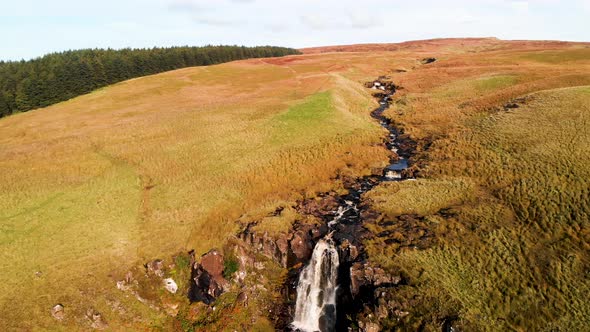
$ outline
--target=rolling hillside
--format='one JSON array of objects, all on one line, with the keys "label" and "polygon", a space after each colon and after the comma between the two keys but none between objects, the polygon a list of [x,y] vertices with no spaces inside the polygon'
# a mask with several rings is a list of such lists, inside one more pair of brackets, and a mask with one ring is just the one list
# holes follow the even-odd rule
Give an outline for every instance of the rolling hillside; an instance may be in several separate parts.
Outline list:
[{"label": "rolling hillside", "polygon": [[[380,327],[437,330],[449,316],[464,330],[575,330],[587,328],[590,257],[588,160],[590,101],[590,45],[558,42],[502,41],[495,39],[459,39],[415,42],[392,45],[365,45],[302,50],[305,54],[278,58],[246,60],[205,67],[192,67],[125,81],[55,105],[0,119],[0,325],[6,330],[86,330],[90,324],[85,317],[88,307],[100,311],[112,330],[185,329],[174,316],[150,307],[116,288],[126,272],[152,260],[194,250],[199,255],[224,245],[248,221],[261,220],[260,228],[271,233],[285,233],[301,215],[293,207],[299,202],[325,191],[342,189],[342,178],[366,175],[386,165],[390,154],[382,145],[386,133],[368,114],[377,104],[363,84],[384,74],[401,87],[387,116],[418,144],[411,165],[419,176],[417,181],[382,184],[364,197],[381,215],[365,225],[375,236],[365,242],[369,259],[393,273],[401,274],[408,283],[387,291],[388,314],[376,320]],[[256,317],[273,315],[263,311],[247,319],[220,306],[225,326],[216,320],[195,330],[229,330],[256,325]],[[65,320],[56,321],[49,311],[58,302],[68,310]],[[403,302],[408,314],[397,318],[393,307]],[[182,308],[192,308],[183,294],[175,295]],[[264,218],[279,208],[289,211],[275,218]],[[422,64],[425,57],[437,58],[435,63]],[[409,227],[399,220],[414,220]]]}]

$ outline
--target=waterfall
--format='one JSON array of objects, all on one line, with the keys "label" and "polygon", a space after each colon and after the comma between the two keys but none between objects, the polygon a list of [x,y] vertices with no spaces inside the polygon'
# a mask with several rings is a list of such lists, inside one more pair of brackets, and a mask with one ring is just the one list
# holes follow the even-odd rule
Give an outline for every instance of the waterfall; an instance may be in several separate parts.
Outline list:
[{"label": "waterfall", "polygon": [[295,317],[292,326],[297,330],[308,332],[319,331],[334,331],[336,320],[336,303],[337,277],[339,262],[338,252],[331,239],[326,240],[320,240],[315,246],[310,263],[305,267],[300,275],[297,291],[297,295]]}]

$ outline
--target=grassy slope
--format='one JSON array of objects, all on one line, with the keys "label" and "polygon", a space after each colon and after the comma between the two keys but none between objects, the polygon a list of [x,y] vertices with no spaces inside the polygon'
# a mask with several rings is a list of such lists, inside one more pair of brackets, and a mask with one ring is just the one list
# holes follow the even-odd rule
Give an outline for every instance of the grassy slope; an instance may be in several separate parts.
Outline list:
[{"label": "grassy slope", "polygon": [[[385,152],[375,145],[383,133],[365,111],[374,103],[359,84],[342,75],[352,75],[363,58],[335,55],[318,59],[303,57],[288,59],[251,60],[203,68],[189,68],[124,82],[49,108],[9,117],[0,121],[0,265],[0,325],[13,328],[56,327],[48,311],[55,303],[64,303],[69,317],[63,326],[86,326],[82,315],[88,307],[96,307],[112,325],[133,324],[134,317],[149,321],[163,317],[132,299],[123,298],[114,283],[131,265],[195,248],[198,254],[220,245],[238,228],[235,220],[253,218],[309,194],[332,187],[330,179],[340,169],[359,174],[385,161]],[[122,302],[129,312],[122,318],[112,312],[106,300]],[[347,63],[337,68],[330,68],[334,62]]]},{"label": "grassy slope", "polygon": [[[420,325],[422,320],[411,318],[422,315],[429,329],[438,330],[443,318],[458,316],[465,330],[542,330],[556,328],[563,330],[586,330],[590,325],[587,315],[590,311],[588,271],[590,267],[589,201],[590,139],[590,49],[575,47],[571,49],[534,52],[517,50],[453,57],[396,78],[408,91],[388,114],[422,143],[432,142],[430,149],[421,156],[427,159],[426,179],[398,184],[382,185],[368,196],[389,219],[409,212],[426,218],[421,222],[434,233],[435,240],[428,250],[399,249],[399,242],[386,243],[387,237],[372,240],[368,245],[373,259],[393,269],[400,269],[411,277],[412,284],[396,291],[419,300],[405,323]],[[525,105],[509,112],[494,109],[512,98],[528,94]],[[381,226],[369,225],[374,232],[381,232],[397,226]],[[405,237],[393,232],[392,237]],[[446,218],[438,213],[445,210]]]},{"label": "grassy slope", "polygon": [[[88,307],[95,306],[113,326],[124,330],[142,328],[165,317],[132,298],[125,298],[113,285],[130,266],[192,248],[199,253],[222,244],[236,229],[235,219],[260,219],[279,206],[333,186],[330,179],[337,171],[358,174],[385,161],[384,149],[375,145],[384,133],[367,114],[374,103],[359,83],[401,67],[410,72],[393,74],[394,80],[407,88],[390,115],[418,140],[436,141],[428,154],[430,169],[426,181],[379,188],[371,198],[382,201],[381,208],[392,216],[405,211],[426,214],[451,205],[460,210],[459,216],[434,228],[441,243],[431,250],[409,252],[399,256],[391,246],[378,242],[371,254],[384,265],[404,269],[411,275],[424,270],[411,290],[426,298],[421,309],[426,315],[460,312],[467,323],[477,325],[486,309],[502,313],[497,307],[506,308],[506,284],[497,283],[477,269],[480,257],[495,257],[500,242],[519,248],[532,241],[516,236],[528,219],[520,219],[501,185],[490,180],[505,178],[497,164],[472,165],[484,152],[493,160],[502,162],[496,142],[509,147],[521,137],[496,137],[509,130],[480,131],[489,114],[480,112],[518,96],[539,90],[590,84],[589,65],[580,46],[552,43],[506,43],[492,40],[410,43],[394,52],[315,54],[281,59],[251,60],[203,68],[190,68],[124,82],[46,109],[9,117],[0,121],[0,240],[0,323],[3,327],[85,329],[87,324],[82,315]],[[460,303],[465,286],[483,282],[501,295],[474,292],[475,300]],[[586,253],[578,252],[574,268],[560,268],[577,287],[579,266],[587,266]],[[58,302],[65,304],[69,319],[58,325],[50,318],[49,307]],[[554,281],[523,276],[514,279],[514,291],[521,292],[524,284],[555,285]],[[543,261],[559,263],[561,246],[539,241],[539,253],[555,248]],[[547,314],[527,325],[518,309],[514,317],[501,317],[511,326],[539,326]],[[555,301],[559,313],[570,307],[584,313],[584,302]],[[402,193],[408,208],[388,209],[395,192]],[[418,59],[434,54],[441,62],[420,67]],[[428,305],[434,295],[447,305],[439,310]],[[551,236],[546,224],[528,235]],[[491,242],[482,241],[481,237],[495,230],[501,233]],[[523,252],[523,270],[537,259]],[[567,299],[564,293],[550,293],[542,288],[535,293]],[[577,238],[569,248],[582,248],[586,234]],[[525,123],[535,133],[538,118],[534,117]],[[126,310],[124,314],[114,312],[112,303],[120,303]],[[566,226],[560,228],[558,235],[576,233]],[[437,193],[433,201],[425,200],[423,192]],[[498,262],[497,276],[510,271]],[[555,53],[561,52],[567,62],[555,62]],[[523,120],[509,119],[517,129],[523,127]],[[570,160],[569,154],[555,161]],[[555,123],[553,113],[546,122]]]}]

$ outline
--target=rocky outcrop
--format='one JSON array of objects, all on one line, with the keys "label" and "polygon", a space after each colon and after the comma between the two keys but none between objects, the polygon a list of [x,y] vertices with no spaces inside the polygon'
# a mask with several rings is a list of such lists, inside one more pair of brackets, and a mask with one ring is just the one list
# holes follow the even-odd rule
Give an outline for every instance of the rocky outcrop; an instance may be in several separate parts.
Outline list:
[{"label": "rocky outcrop", "polygon": [[218,250],[214,249],[201,256],[201,260],[200,265],[204,270],[208,272],[211,277],[217,282],[221,284],[222,283],[227,283],[223,276],[224,264],[224,257]]},{"label": "rocky outcrop", "polygon": [[328,217],[333,211],[337,210],[340,204],[336,193],[331,192],[329,193],[321,193],[316,197],[311,199],[307,199],[302,201],[297,205],[296,210],[300,213],[304,215],[311,215],[316,217],[320,219],[325,219],[327,215]]},{"label": "rocky outcrop", "polygon": [[284,268],[291,267],[298,264],[307,262],[311,256],[315,242],[327,232],[326,226],[302,224],[295,224],[291,232],[270,236],[266,231],[261,234],[251,230],[251,227],[247,227],[244,231],[238,234],[238,238],[250,246],[255,253],[261,254],[277,263]]},{"label": "rocky outcrop", "polygon": [[100,313],[95,310],[91,308],[87,310],[86,315],[87,318],[90,322],[90,324],[93,329],[102,330],[107,329],[108,325]]},{"label": "rocky outcrop", "polygon": [[150,262],[149,262],[145,265],[148,275],[154,275],[158,277],[163,278],[164,276],[164,264],[162,260],[158,259],[155,260]]},{"label": "rocky outcrop", "polygon": [[215,249],[210,251],[202,256],[200,262],[195,262],[192,268],[191,277],[191,285],[189,293],[189,299],[193,302],[202,302],[209,304],[212,302],[227,289],[229,288],[229,282],[223,277],[224,265],[224,256],[217,250]]},{"label": "rocky outcrop", "polygon": [[281,266],[286,267],[289,259],[288,238],[282,238],[279,242],[279,239],[269,236],[267,232],[260,234],[256,232],[250,231],[250,227],[247,227],[243,232],[238,235],[240,239],[252,247],[255,252],[259,253],[272,260],[279,263]]},{"label": "rocky outcrop", "polygon": [[357,260],[360,256],[360,250],[357,246],[352,244],[348,239],[346,239],[340,244],[339,249],[339,253],[341,260],[341,261],[348,262],[353,262]]},{"label": "rocky outcrop", "polygon": [[383,268],[375,267],[368,263],[357,262],[352,265],[350,269],[350,273],[351,285],[350,289],[353,296],[357,296],[363,287],[368,287],[372,289],[383,286],[393,286],[399,284],[402,280],[400,276],[396,276],[386,272]]},{"label": "rocky outcrop", "polygon": [[[296,257],[294,257],[297,262],[302,262],[306,261],[310,258],[313,251],[314,244],[312,240],[311,235],[308,231],[300,230],[292,234],[292,238],[289,242],[289,246],[290,252]],[[296,263],[295,261],[291,263]]]},{"label": "rocky outcrop", "polygon": [[429,64],[434,62],[438,60],[437,59],[433,57],[426,57],[428,58],[423,58],[421,61],[422,64]]}]

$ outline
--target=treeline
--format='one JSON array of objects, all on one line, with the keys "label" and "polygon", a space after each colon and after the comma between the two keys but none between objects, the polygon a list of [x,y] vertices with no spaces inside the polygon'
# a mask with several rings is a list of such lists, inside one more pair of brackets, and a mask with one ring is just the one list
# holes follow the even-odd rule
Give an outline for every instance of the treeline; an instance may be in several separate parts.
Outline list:
[{"label": "treeline", "polygon": [[207,46],[203,47],[182,47],[139,49],[88,49],[48,54],[42,57],[27,61],[0,61],[0,117],[49,105],[87,93],[101,87],[128,79],[191,66],[202,66],[249,58],[274,57],[300,53],[294,49],[268,46],[256,47],[230,46]]}]

